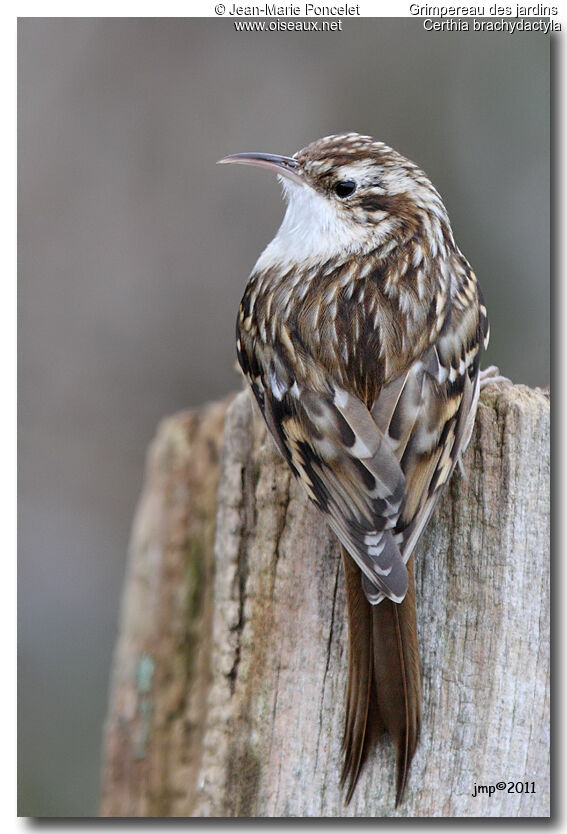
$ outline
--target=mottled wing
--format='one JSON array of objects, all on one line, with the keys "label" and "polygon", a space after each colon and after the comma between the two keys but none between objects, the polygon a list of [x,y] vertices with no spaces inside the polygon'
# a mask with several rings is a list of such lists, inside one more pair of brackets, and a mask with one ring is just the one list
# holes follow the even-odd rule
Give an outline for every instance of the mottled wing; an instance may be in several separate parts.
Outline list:
[{"label": "mottled wing", "polygon": [[457,305],[436,342],[404,374],[382,389],[372,409],[372,414],[380,430],[389,441],[405,477],[405,496],[397,523],[394,538],[406,563],[409,558],[459,460],[469,441],[474,423],[479,391],[479,375],[481,347],[488,339],[488,325],[483,304],[461,312]]},{"label": "mottled wing", "polygon": [[405,494],[405,480],[398,460],[367,409],[358,398],[350,394],[327,378],[324,390],[316,390],[292,375],[291,370],[282,368],[281,359],[272,360],[266,369],[253,359],[240,356],[240,360],[272,436],[295,476],[299,478],[313,501],[325,515],[330,526],[362,571],[377,594],[400,602],[406,594],[408,582],[407,573],[394,533]]},{"label": "mottled wing", "polygon": [[405,596],[408,580],[405,565],[469,439],[476,409],[481,342],[488,332],[482,304],[470,297],[477,284],[471,274],[464,278],[462,294],[455,293],[443,328],[436,339],[398,378],[382,386],[371,410],[307,355],[298,356],[284,328],[285,343],[265,344],[256,352],[257,343],[249,340],[247,352],[238,339],[239,361],[248,378],[269,429],[282,454],[361,571],[366,598],[375,605],[385,596],[398,602]]}]

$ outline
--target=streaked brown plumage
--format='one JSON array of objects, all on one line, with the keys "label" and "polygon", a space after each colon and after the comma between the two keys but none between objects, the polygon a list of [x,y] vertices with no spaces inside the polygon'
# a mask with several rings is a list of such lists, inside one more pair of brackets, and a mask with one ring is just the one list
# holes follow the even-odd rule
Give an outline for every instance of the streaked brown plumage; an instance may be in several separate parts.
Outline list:
[{"label": "streaked brown plumage", "polygon": [[391,148],[368,137],[350,133],[317,140],[291,158],[257,154],[238,154],[221,161],[259,165],[278,172],[288,205],[282,226],[255,265],[240,306],[237,321],[237,349],[239,361],[279,450],[341,542],[345,572],[349,626],[349,667],[342,776],[348,803],[365,760],[377,737],[386,729],[392,738],[397,754],[396,805],[401,799],[420,732],[420,681],[412,552],[470,437],[478,398],[481,348],[488,338],[486,311],[474,274],[455,244],[446,210],[436,190],[422,171]]}]

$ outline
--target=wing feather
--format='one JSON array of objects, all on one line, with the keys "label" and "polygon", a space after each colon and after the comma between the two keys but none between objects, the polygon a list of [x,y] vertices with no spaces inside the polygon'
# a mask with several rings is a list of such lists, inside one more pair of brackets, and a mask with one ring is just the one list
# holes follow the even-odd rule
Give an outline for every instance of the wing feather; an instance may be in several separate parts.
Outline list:
[{"label": "wing feather", "polygon": [[[282,325],[273,345],[261,342],[247,342],[242,331],[243,347],[239,357],[273,439],[297,478],[302,481],[310,497],[326,516],[329,524],[363,573],[363,589],[369,601],[375,605],[386,596],[399,603],[405,596],[409,582],[405,566],[441,494],[471,436],[478,395],[478,379],[482,324],[477,313],[452,301],[447,304],[446,322],[437,336],[432,330],[430,343],[395,379],[373,378],[380,366],[366,368],[372,385],[360,388],[343,376],[334,377],[334,364],[326,365],[308,352],[296,332],[297,345],[288,326]],[[364,401],[367,390],[373,390],[374,402]]]},{"label": "wing feather", "polygon": [[359,399],[328,379],[324,390],[315,390],[287,375],[285,381],[271,366],[266,385],[257,379],[252,387],[269,429],[282,453],[304,485],[310,497],[325,514],[332,529],[369,580],[368,585],[372,597],[385,595],[397,602],[404,598],[408,584],[407,572],[393,533],[405,495],[405,478],[390,443],[382,434],[369,411]]}]

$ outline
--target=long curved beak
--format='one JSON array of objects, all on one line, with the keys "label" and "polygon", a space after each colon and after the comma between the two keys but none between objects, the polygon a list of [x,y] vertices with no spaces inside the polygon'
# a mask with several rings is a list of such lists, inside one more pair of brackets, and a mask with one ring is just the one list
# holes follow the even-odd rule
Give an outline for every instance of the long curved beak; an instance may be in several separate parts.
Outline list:
[{"label": "long curved beak", "polygon": [[305,181],[301,176],[299,172],[299,165],[297,161],[291,157],[262,153],[238,153],[222,158],[217,164],[225,164],[232,163],[256,166],[270,170],[301,185],[305,185]]}]

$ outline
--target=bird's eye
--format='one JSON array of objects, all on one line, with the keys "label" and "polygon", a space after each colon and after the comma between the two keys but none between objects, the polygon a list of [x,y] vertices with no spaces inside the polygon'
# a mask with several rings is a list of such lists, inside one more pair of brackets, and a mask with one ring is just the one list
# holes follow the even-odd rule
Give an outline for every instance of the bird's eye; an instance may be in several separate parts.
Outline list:
[{"label": "bird's eye", "polygon": [[356,189],[356,183],[351,180],[346,180],[335,183],[334,190],[338,197],[342,199],[346,198],[353,194]]}]

